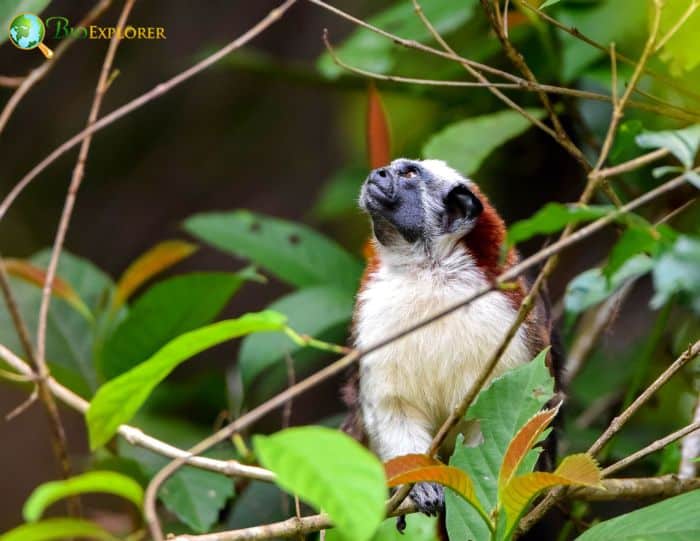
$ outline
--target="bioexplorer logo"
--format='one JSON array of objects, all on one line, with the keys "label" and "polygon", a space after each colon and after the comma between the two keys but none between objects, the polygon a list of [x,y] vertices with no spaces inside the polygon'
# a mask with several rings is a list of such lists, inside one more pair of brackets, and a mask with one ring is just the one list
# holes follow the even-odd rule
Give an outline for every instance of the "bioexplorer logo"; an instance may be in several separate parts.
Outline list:
[{"label": "bioexplorer logo", "polygon": [[53,54],[52,50],[43,43],[45,36],[58,40],[67,38],[99,40],[104,39],[111,39],[116,35],[118,39],[137,40],[162,40],[167,39],[164,27],[156,26],[127,26],[122,29],[112,26],[90,25],[86,27],[78,26],[72,27],[68,18],[61,16],[54,16],[47,18],[45,24],[39,16],[29,13],[24,13],[16,16],[10,23],[9,32],[10,41],[18,48],[24,50],[29,50],[37,48],[49,59]]}]

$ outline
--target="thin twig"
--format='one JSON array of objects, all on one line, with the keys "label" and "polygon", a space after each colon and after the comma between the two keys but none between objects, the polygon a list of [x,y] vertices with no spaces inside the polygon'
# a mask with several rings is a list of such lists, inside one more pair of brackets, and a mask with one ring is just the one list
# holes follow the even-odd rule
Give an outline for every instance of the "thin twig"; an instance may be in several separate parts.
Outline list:
[{"label": "thin twig", "polygon": [[26,78],[27,77],[13,76],[8,76],[0,75],[0,87],[15,88],[19,87]]},{"label": "thin twig", "polygon": [[[53,284],[56,274],[59,260],[70,222],[78,191],[84,177],[85,167],[91,143],[93,137],[89,136],[82,141],[77,160],[75,165],[54,241],[44,281],[38,319],[36,350],[36,363],[39,378],[44,379],[50,374],[46,361],[46,337],[48,314],[52,296]],[[116,30],[109,44],[98,79],[87,123],[88,128],[95,123],[107,88],[107,84],[117,49],[121,41],[122,30],[124,29],[135,0],[126,0],[118,20]]]},{"label": "thin twig", "polygon": [[647,164],[669,155],[670,153],[666,148],[661,148],[635,158],[626,162],[608,168],[600,169],[595,175],[601,178],[607,178],[635,170]]},{"label": "thin twig", "polygon": [[[695,433],[686,435],[681,444],[681,461],[679,467],[679,477],[686,479],[691,478],[696,476],[698,472],[698,465],[697,460],[700,455],[700,431]],[[693,415],[693,422],[700,424],[700,395],[696,402]]]},{"label": "thin twig", "polygon": [[282,17],[282,16],[297,0],[287,0],[278,7],[274,9],[262,20],[243,34],[222,48],[166,81],[157,85],[152,89],[101,118],[89,127],[78,133],[60,145],[26,174],[5,197],[0,205],[0,220],[2,220],[10,206],[27,185],[59,157],[77,145],[87,137],[111,124],[135,110],[167,93],[177,86],[203,71],[220,60],[233,51],[246,44]]},{"label": "thin twig", "polygon": [[[52,69],[64,53],[72,46],[76,39],[73,35],[67,37],[57,46],[51,59],[45,60],[40,66],[36,68],[18,84],[16,90],[9,99],[0,113],[0,134],[3,131],[9,119],[19,103],[35,84],[45,77],[48,72]],[[98,4],[93,7],[83,19],[79,22],[77,26],[82,27],[87,27],[101,15],[111,4],[111,0],[101,0]],[[16,78],[6,78],[11,82],[16,82]]]},{"label": "thin twig", "polygon": [[[187,465],[227,475],[271,482],[275,481],[275,474],[263,468],[242,464],[234,460],[218,460],[206,457],[193,456],[185,451],[144,433],[141,429],[128,425],[119,425],[118,432],[129,444],[140,447],[169,458],[185,458]],[[81,397],[59,383],[50,376],[47,380],[47,384],[52,394],[66,405],[82,414],[86,413],[89,403]],[[35,378],[32,368],[6,347],[0,344],[0,358],[4,359],[13,369],[30,381]]]},{"label": "thin twig", "polygon": [[654,52],[658,52],[673,36],[688,19],[698,7],[700,5],[700,1],[696,0],[692,0],[691,3],[675,24],[674,24],[664,36],[660,38],[654,49]]},{"label": "thin twig", "polygon": [[696,421],[683,428],[655,441],[642,449],[618,461],[602,470],[602,475],[607,476],[620,470],[623,469],[632,463],[651,454],[684,437],[700,430],[700,421]]}]

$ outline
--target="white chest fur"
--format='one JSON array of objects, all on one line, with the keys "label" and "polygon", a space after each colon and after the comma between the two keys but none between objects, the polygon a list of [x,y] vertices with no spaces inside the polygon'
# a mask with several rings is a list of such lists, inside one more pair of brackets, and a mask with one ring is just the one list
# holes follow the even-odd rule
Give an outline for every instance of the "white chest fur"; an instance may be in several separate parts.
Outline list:
[{"label": "white chest fur", "polygon": [[[463,308],[363,358],[361,362],[360,394],[363,417],[373,448],[384,458],[407,452],[423,452],[425,444],[465,394],[503,338],[515,315],[515,310],[505,295],[494,291]],[[466,297],[484,284],[484,277],[477,268],[455,272],[432,268],[407,271],[383,265],[372,275],[367,286],[360,295],[356,323],[356,345],[361,348],[371,345],[392,334],[424,319]],[[530,355],[521,328],[493,373],[497,376],[507,369],[530,360]]]}]

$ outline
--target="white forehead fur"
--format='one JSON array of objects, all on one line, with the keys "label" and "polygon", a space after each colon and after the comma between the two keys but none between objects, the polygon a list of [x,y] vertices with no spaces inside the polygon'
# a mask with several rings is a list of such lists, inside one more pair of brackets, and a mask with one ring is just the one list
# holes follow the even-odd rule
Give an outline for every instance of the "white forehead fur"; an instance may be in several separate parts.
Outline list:
[{"label": "white forehead fur", "polygon": [[421,160],[419,163],[428,170],[436,177],[451,184],[454,183],[465,183],[470,186],[471,181],[451,167],[444,161],[435,159],[428,159],[426,160]]}]

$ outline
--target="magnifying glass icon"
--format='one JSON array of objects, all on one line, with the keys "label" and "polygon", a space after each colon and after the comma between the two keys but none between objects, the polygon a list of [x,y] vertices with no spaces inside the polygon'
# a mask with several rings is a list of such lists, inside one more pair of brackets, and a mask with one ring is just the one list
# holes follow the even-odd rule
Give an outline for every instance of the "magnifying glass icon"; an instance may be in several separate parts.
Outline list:
[{"label": "magnifying glass icon", "polygon": [[45,27],[41,18],[31,13],[24,13],[16,16],[11,22],[9,28],[9,37],[11,42],[18,48],[24,50],[30,50],[38,48],[48,60],[53,56],[53,51],[42,42],[45,36]]}]

